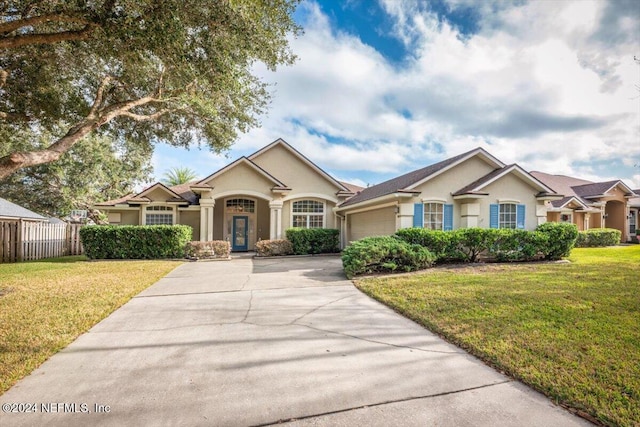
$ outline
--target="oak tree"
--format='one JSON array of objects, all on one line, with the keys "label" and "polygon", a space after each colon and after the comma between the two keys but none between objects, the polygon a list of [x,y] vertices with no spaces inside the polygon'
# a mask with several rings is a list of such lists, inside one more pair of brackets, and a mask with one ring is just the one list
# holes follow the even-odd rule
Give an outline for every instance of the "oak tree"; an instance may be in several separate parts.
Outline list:
[{"label": "oak tree", "polygon": [[[44,148],[34,147],[8,153],[0,158],[0,181],[21,168],[55,161],[91,132],[109,136],[114,140],[134,141],[144,145],[162,141],[175,146],[205,146],[216,152],[227,149],[238,135],[258,124],[258,117],[266,108],[269,96],[266,85],[253,71],[256,63],[263,63],[270,71],[283,64],[290,64],[296,59],[289,46],[289,38],[301,31],[291,16],[299,0],[8,0],[0,2],[0,123],[42,134],[51,134],[52,138]],[[71,124],[62,133],[55,129],[61,121]]]}]

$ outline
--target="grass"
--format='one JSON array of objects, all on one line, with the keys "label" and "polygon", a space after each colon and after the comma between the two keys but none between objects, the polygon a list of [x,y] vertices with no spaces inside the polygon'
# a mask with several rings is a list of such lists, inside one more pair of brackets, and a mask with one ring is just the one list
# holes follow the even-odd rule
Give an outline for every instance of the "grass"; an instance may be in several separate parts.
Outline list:
[{"label": "grass", "polygon": [[464,267],[437,268],[418,274],[361,279],[355,283],[361,290],[465,349],[506,373],[530,385],[564,406],[606,425],[640,425],[640,245],[622,247],[573,249],[569,263],[475,265]]},{"label": "grass", "polygon": [[51,356],[69,344],[76,338],[178,265],[175,261],[122,261],[88,262],[84,256],[51,259],[15,264],[0,264],[0,395],[7,390],[20,379],[27,375]]}]

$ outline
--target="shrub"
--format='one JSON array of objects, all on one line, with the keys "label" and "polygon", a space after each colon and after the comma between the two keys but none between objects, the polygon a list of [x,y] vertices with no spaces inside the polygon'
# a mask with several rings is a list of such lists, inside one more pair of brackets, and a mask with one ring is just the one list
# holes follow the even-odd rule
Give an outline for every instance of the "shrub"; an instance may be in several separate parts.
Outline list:
[{"label": "shrub", "polygon": [[457,234],[458,244],[458,249],[465,256],[465,260],[469,262],[476,262],[479,255],[487,251],[493,246],[500,236],[502,230],[498,229],[486,229],[474,227],[472,228],[465,228],[454,231],[453,233]]},{"label": "shrub", "polygon": [[274,240],[261,240],[256,243],[256,252],[258,256],[271,256],[288,255],[293,253],[293,248],[291,242],[285,239],[276,239]]},{"label": "shrub", "polygon": [[300,228],[290,228],[286,230],[286,238],[291,242],[294,254],[300,255],[305,254],[334,253],[340,252],[339,235],[339,230],[335,229],[326,229],[316,228],[312,229]]},{"label": "shrub", "polygon": [[510,262],[519,261],[530,261],[543,258],[548,242],[548,238],[547,234],[537,231],[529,231],[514,229],[499,229],[496,234],[496,239],[490,247],[488,252],[490,256],[495,257],[497,261],[506,261]]},{"label": "shrub", "polygon": [[185,256],[188,258],[198,259],[207,258],[229,258],[231,250],[230,242],[226,241],[218,240],[216,241],[194,241],[186,243]]},{"label": "shrub", "polygon": [[422,228],[405,228],[397,231],[396,234],[401,240],[411,244],[417,244],[425,247],[436,256],[439,263],[460,261],[466,259],[465,255],[459,250],[459,234],[455,232],[449,231],[433,230]]},{"label": "shrub", "polygon": [[377,237],[369,237],[353,242],[343,251],[342,260],[345,273],[349,278],[359,274],[382,272],[411,271],[427,268],[434,263],[436,256],[424,247],[417,244],[410,244],[393,236],[379,236]]},{"label": "shrub", "polygon": [[576,240],[575,247],[597,247],[614,246],[619,244],[621,240],[621,232],[616,229],[603,228],[605,229],[592,229],[585,231],[580,231]]},{"label": "shrub", "polygon": [[80,231],[80,237],[85,250],[85,254],[91,259],[143,259],[180,258],[184,257],[186,244],[191,240],[192,228],[185,225],[131,226],[98,225],[83,227]]},{"label": "shrub", "polygon": [[538,226],[535,230],[547,234],[548,241],[544,253],[544,258],[548,260],[557,260],[570,255],[571,250],[574,246],[578,235],[578,230],[576,224],[552,222],[548,222]]}]

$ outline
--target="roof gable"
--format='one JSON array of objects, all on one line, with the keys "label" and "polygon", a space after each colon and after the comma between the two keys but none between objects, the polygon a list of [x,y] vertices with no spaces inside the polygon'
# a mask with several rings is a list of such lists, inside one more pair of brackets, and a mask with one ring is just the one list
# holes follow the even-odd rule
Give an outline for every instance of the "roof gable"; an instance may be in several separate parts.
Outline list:
[{"label": "roof gable", "polygon": [[604,196],[615,187],[621,187],[627,195],[631,195],[635,192],[620,180],[613,180],[611,181],[587,184],[572,187],[576,195],[577,195],[583,198],[589,198],[600,197]]},{"label": "roof gable", "polygon": [[351,191],[342,183],[334,178],[285,141],[281,138],[279,138],[270,144],[252,154],[248,158],[249,160],[254,161],[267,152],[277,147],[282,147],[316,173],[336,187],[340,193],[341,192],[351,194]]},{"label": "roof gable", "polygon": [[527,183],[542,193],[555,194],[555,191],[531,175],[517,164],[513,164],[497,169],[454,193],[454,196],[466,194],[480,194],[484,188],[496,181],[509,174],[514,174]]},{"label": "roof gable", "polygon": [[132,199],[141,200],[147,200],[151,201],[152,200],[148,197],[151,193],[159,191],[166,193],[169,197],[165,200],[170,201],[180,201],[184,200],[181,196],[161,182],[158,182],[148,187],[141,192],[133,196]]},{"label": "roof gable", "polygon": [[482,148],[477,148],[472,150],[423,168],[419,169],[370,187],[366,188],[340,205],[347,206],[373,199],[398,192],[407,192],[435,177],[473,157],[479,156],[484,160],[498,168],[504,167],[504,164],[491,155]]},{"label": "roof gable", "polygon": [[195,184],[193,187],[204,186],[208,185],[211,181],[225,173],[240,165],[245,165],[271,182],[272,182],[275,188],[287,189],[287,186],[248,158],[243,156],[230,164],[222,168]]}]

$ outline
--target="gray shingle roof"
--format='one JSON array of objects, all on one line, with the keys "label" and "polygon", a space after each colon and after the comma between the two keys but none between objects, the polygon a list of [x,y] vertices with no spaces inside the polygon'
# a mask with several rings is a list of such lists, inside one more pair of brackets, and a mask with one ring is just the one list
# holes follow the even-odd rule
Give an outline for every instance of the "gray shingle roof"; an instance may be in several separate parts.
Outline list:
[{"label": "gray shingle roof", "polygon": [[364,189],[354,196],[350,198],[339,206],[343,207],[366,201],[404,190],[409,186],[420,181],[453,164],[476,150],[475,149],[423,168],[419,169],[370,187]]},{"label": "gray shingle roof", "polygon": [[611,181],[580,185],[572,187],[576,195],[580,196],[582,198],[593,196],[598,196],[602,195],[617,184],[620,180],[615,180]]},{"label": "gray shingle roof", "polygon": [[20,218],[39,220],[46,220],[47,218],[9,201],[0,197],[0,217],[7,217],[19,219]]}]

